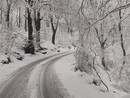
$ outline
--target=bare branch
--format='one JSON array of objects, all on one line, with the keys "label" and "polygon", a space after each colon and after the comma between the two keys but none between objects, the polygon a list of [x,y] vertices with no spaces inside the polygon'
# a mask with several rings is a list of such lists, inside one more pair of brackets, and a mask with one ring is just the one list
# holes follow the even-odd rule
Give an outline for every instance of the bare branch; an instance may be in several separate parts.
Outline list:
[{"label": "bare branch", "polygon": [[100,43],[102,43],[99,36],[98,30],[95,26],[94,30],[95,29],[97,36],[98,39]]},{"label": "bare branch", "polygon": [[104,4],[99,7],[98,10],[99,10],[108,4],[111,0],[107,0]]},{"label": "bare branch", "polygon": [[126,9],[126,8],[130,7],[130,3],[127,4],[119,7],[118,7],[114,9],[108,13],[103,17],[96,21],[88,27],[85,29],[89,29],[90,28],[100,21],[101,21],[111,14],[118,11],[122,9]]}]

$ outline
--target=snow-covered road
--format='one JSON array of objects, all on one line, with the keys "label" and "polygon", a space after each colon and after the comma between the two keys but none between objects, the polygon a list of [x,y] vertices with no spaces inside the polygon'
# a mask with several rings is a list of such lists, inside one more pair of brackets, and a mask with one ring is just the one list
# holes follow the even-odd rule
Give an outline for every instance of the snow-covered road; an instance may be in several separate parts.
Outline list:
[{"label": "snow-covered road", "polygon": [[[39,78],[39,82],[41,82],[36,85],[38,85],[37,87],[39,91],[37,92],[39,92],[37,96],[34,97],[38,98],[36,97],[41,98],[71,98],[69,97],[62,97],[68,95],[63,92],[65,91],[60,83],[56,77],[56,75],[53,70],[53,69],[50,65],[63,56],[69,54],[67,53],[61,53],[61,54],[50,56],[36,61],[31,63],[26,66],[23,67],[18,70],[17,71],[13,77],[9,80],[7,85],[2,91],[0,95],[0,98],[32,98],[30,92],[28,88],[29,88],[28,86],[29,82],[33,82],[32,83],[35,81],[30,81],[30,77],[32,73],[37,67],[40,63],[45,62],[38,68],[43,68],[40,71]],[[36,76],[35,78],[37,78]],[[31,86],[33,86],[32,84]]]},{"label": "snow-covered road", "polygon": [[61,82],[57,76],[57,75],[54,69],[54,66],[53,66],[55,62],[56,62],[61,58],[69,54],[63,54],[65,55],[61,55],[53,59],[52,59],[44,65],[43,71],[41,71],[40,81],[38,82],[40,82],[39,85],[40,83],[39,87],[39,91],[38,98],[72,98],[72,96],[71,96],[67,93],[66,88],[65,90]]}]

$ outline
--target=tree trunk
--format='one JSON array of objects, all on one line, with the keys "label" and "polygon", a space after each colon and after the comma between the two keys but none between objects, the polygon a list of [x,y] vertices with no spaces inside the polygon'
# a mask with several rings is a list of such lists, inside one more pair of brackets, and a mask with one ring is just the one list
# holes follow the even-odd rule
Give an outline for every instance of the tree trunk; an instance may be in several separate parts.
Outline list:
[{"label": "tree trunk", "polygon": [[104,52],[105,48],[104,45],[106,44],[104,42],[100,43],[101,45],[101,50],[102,54],[101,61],[103,66],[105,70],[108,70],[108,68],[106,64]]},{"label": "tree trunk", "polygon": [[28,7],[27,10],[28,18],[27,16],[28,24],[28,44],[26,48],[25,49],[25,53],[28,53],[35,54],[35,50],[33,42],[33,33],[32,20],[31,13]]},{"label": "tree trunk", "polygon": [[102,56],[102,64],[105,70],[109,70],[108,69],[106,65],[105,58],[106,57]]},{"label": "tree trunk", "polygon": [[[121,44],[121,46],[123,53],[124,58],[126,55],[126,53],[124,45],[124,41],[122,32],[121,21],[118,25],[120,36]],[[120,20],[122,19],[121,14],[121,10],[119,10],[119,14]]]},{"label": "tree trunk", "polygon": [[35,16],[36,14],[35,18],[35,22],[36,34],[36,43],[38,50],[41,50],[42,48],[40,44],[40,34],[41,24],[40,11],[36,12],[35,10]]},{"label": "tree trunk", "polygon": [[25,26],[24,26],[26,33],[27,31],[27,19],[25,17]]},{"label": "tree trunk", "polygon": [[27,8],[28,18],[28,38],[31,42],[33,39],[33,34],[32,36],[33,30],[32,24],[31,11],[30,13],[29,8]]},{"label": "tree trunk", "polygon": [[[119,77],[121,77],[122,71],[125,64],[126,51],[124,45],[124,41],[122,31],[121,23],[122,22],[119,22],[118,26],[120,35],[121,47],[123,54],[123,59],[124,57],[123,62],[123,64],[121,68],[119,73]],[[121,12],[122,13],[121,9],[120,8],[119,13],[119,17],[120,21],[122,20]]]},{"label": "tree trunk", "polygon": [[55,41],[56,33],[58,26],[58,19],[56,25],[54,28],[53,17],[51,17],[51,20],[50,18],[51,22],[52,31],[53,33],[52,38],[52,42],[55,46]]},{"label": "tree trunk", "polygon": [[[102,65],[104,67],[105,70],[108,70],[108,68],[106,64],[106,61],[105,61],[105,55],[104,54],[106,54],[104,52],[105,51],[105,43],[106,43],[106,39],[104,39],[104,35],[103,34],[100,36],[97,28],[95,28],[95,31],[96,31],[96,35],[100,44],[100,47],[101,47],[101,55],[103,55],[101,56],[101,63],[102,63]],[[102,25],[101,25],[102,26]],[[102,27],[101,28],[102,28]]]},{"label": "tree trunk", "polygon": [[52,42],[55,46],[55,42],[56,30],[53,30],[52,41]]},{"label": "tree trunk", "polygon": [[19,6],[18,13],[18,20],[17,24],[20,29],[21,25],[21,8]]},{"label": "tree trunk", "polygon": [[[24,26],[26,33],[27,31],[28,23],[27,22],[27,18],[25,17],[25,22]],[[28,16],[27,15],[27,10],[25,10],[25,16]]]},{"label": "tree trunk", "polygon": [[2,19],[3,11],[1,6],[0,11],[1,9],[0,13],[1,11],[0,18],[0,24],[2,24]]},{"label": "tree trunk", "polygon": [[7,4],[7,8],[6,17],[7,28],[9,28],[10,22],[10,9],[11,5],[9,4]]}]

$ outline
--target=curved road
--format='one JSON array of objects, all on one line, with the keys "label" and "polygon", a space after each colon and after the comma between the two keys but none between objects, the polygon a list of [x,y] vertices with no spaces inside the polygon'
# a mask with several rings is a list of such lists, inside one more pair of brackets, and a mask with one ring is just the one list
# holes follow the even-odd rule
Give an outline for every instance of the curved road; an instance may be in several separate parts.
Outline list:
[{"label": "curved road", "polygon": [[66,55],[70,54],[70,52],[65,52],[67,53],[62,53],[50,56],[39,60],[31,63],[28,65],[26,65],[26,66],[19,69],[12,78],[7,85],[2,91],[0,94],[0,98],[30,98],[29,94],[25,91],[27,91],[27,87],[28,83],[31,73],[35,68],[38,64],[44,61],[49,60],[48,62],[42,65],[42,70],[39,77],[38,92],[38,98],[72,98],[69,94],[68,95],[66,91],[63,87],[62,84],[58,79],[55,72],[53,67],[53,63],[57,61],[60,58]]}]

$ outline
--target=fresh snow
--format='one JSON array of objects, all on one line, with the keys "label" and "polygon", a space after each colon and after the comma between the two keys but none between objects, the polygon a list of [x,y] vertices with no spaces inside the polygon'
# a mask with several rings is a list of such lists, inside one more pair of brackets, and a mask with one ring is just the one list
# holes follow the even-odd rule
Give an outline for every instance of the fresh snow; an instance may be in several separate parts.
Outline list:
[{"label": "fresh snow", "polygon": [[105,92],[105,88],[104,88],[100,86],[96,86],[93,84],[92,83],[92,78],[91,76],[86,74],[79,71],[75,72],[74,69],[74,67],[76,63],[75,59],[72,53],[71,55],[67,56],[63,58],[62,58],[53,65],[55,65],[55,69],[58,76],[61,81],[66,89],[67,89],[68,93],[75,97],[76,98],[122,98],[120,97],[125,98],[130,98],[130,96],[128,95],[127,95],[123,97],[121,97],[125,94],[123,93],[120,92],[120,94],[116,93],[115,94],[110,91],[111,92]]},{"label": "fresh snow", "polygon": [[[125,93],[113,88],[111,85],[111,83],[107,81],[109,79],[105,76],[108,75],[104,72],[102,71],[98,71],[100,72],[100,74],[107,85],[109,86],[110,92],[105,92],[105,88],[102,86],[94,86],[96,85],[92,84],[93,78],[92,76],[88,75],[85,73],[79,71],[75,72],[74,69],[76,62],[74,57],[73,54],[72,54],[62,58],[55,63],[55,69],[59,79],[60,79],[64,86],[67,90],[69,94],[70,94],[76,98],[130,98],[130,95],[126,95],[126,93]],[[51,44],[52,43],[48,41],[44,43],[43,46],[44,47],[48,48],[47,53],[47,54],[36,53],[35,55],[24,54],[24,59],[21,61],[17,61],[17,60],[13,58],[13,62],[9,64],[4,64],[3,66],[0,62],[0,93],[2,90],[6,85],[6,83],[18,69],[29,64],[30,63],[38,60],[39,59],[47,57],[53,54],[57,54],[57,50],[60,50],[60,52],[64,52],[69,50],[68,48],[64,48],[62,47],[58,48],[58,46],[55,46]],[[28,93],[29,93],[31,98],[37,98],[37,93],[38,77],[40,73],[39,73],[41,69],[41,65],[45,63],[46,62],[42,62],[33,70],[29,80],[28,87]],[[1,54],[0,57],[0,61],[2,60],[6,60],[6,56]],[[74,50],[74,48],[72,46],[70,50]],[[117,93],[112,93],[114,91]],[[53,48],[53,52],[52,50]],[[97,69],[99,70],[101,69]]]},{"label": "fresh snow", "polygon": [[[46,44],[44,44],[44,47],[48,48],[48,50],[46,50],[47,52],[47,54],[36,53],[35,55],[25,54],[24,55],[24,59],[21,61],[19,61],[13,58],[13,62],[9,64],[4,64],[0,63],[0,91],[1,93],[2,89],[6,86],[6,84],[10,78],[11,78],[14,73],[15,75],[16,70],[20,69],[22,67],[27,65],[32,62],[37,61],[39,59],[44,58],[50,56],[54,54],[56,54],[59,52],[55,51],[51,51],[50,49],[54,49],[54,47],[48,47],[49,45],[53,46],[50,42],[46,42]],[[0,54],[0,62],[3,60],[6,60],[7,59],[5,55]],[[64,52],[69,50],[67,49],[65,49],[59,48],[60,52]],[[22,54],[24,53],[19,52]]]},{"label": "fresh snow", "polygon": [[[6,81],[8,81],[15,72],[17,70],[22,67],[27,65],[32,62],[37,61],[37,60],[42,58],[48,56],[49,54],[46,55],[38,54],[33,56],[31,55],[26,55],[24,56],[24,60],[22,61],[14,61],[13,63],[7,64],[3,64],[5,65],[0,64],[0,78],[1,76],[0,81],[0,88],[4,87]],[[1,91],[3,89],[0,89],[0,93]]]},{"label": "fresh snow", "polygon": [[[41,76],[41,71],[44,71],[44,68],[47,67],[42,65],[45,64],[50,60],[54,59],[55,57],[59,57],[57,56],[50,58],[38,64],[34,70],[32,71],[28,84],[28,89],[27,90],[29,91],[26,91],[30,94],[30,98],[38,98],[38,88],[37,90],[39,83],[40,76],[39,78],[40,74]],[[55,54],[56,54],[56,53],[55,52]]]}]

